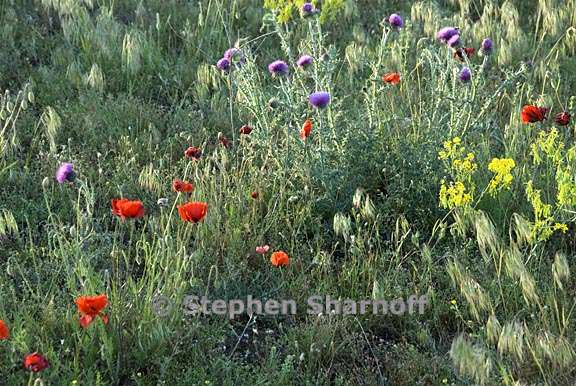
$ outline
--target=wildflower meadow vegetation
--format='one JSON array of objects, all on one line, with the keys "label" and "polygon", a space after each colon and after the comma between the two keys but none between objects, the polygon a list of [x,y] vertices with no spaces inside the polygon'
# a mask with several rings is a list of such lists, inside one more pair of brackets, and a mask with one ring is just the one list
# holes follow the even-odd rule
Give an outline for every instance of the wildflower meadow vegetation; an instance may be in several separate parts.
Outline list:
[{"label": "wildflower meadow vegetation", "polygon": [[[575,385],[576,373],[576,152],[574,114],[576,110],[576,0],[210,0],[1,0],[0,9],[0,385]],[[292,299],[299,305],[297,313],[276,315],[246,312],[233,317],[189,311],[184,301],[190,294],[215,299]],[[309,296],[328,296],[339,300],[427,298],[423,313],[305,312]]]}]

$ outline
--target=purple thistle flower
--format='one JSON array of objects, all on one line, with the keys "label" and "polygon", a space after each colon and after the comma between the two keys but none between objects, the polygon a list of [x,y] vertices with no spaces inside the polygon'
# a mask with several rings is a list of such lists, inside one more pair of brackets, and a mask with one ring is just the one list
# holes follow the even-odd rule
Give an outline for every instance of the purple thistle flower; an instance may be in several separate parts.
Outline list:
[{"label": "purple thistle flower", "polygon": [[491,39],[490,38],[486,38],[482,41],[481,46],[481,51],[485,54],[490,54],[492,51],[493,47],[493,43]]},{"label": "purple thistle flower", "polygon": [[313,57],[309,55],[302,55],[297,61],[297,65],[302,68],[306,67],[312,64],[313,60]]},{"label": "purple thistle flower", "polygon": [[312,3],[308,2],[307,2],[303,4],[301,8],[302,14],[305,16],[307,16],[313,13],[314,11],[314,7]]},{"label": "purple thistle flower", "polygon": [[455,35],[459,35],[459,29],[455,27],[444,27],[437,32],[437,38],[442,41],[446,42]]},{"label": "purple thistle flower", "polygon": [[284,61],[280,60],[276,60],[268,65],[268,69],[271,74],[274,75],[286,75],[289,71],[289,66]]},{"label": "purple thistle flower", "polygon": [[73,169],[73,164],[69,163],[62,163],[58,169],[55,176],[56,180],[61,184],[67,181],[72,182],[75,180],[76,174]]},{"label": "purple thistle flower", "polygon": [[226,58],[222,58],[216,63],[216,67],[221,70],[224,71],[228,71],[230,67],[230,61]]},{"label": "purple thistle flower", "polygon": [[450,47],[455,48],[459,46],[460,44],[460,35],[458,34],[454,35],[447,41],[447,43]]},{"label": "purple thistle flower", "polygon": [[393,28],[399,29],[403,27],[404,25],[403,18],[402,20],[401,16],[395,13],[389,16],[388,21]]},{"label": "purple thistle flower", "polygon": [[323,108],[327,106],[330,102],[330,95],[328,92],[324,91],[313,92],[309,97],[309,103],[313,106],[317,108]]},{"label": "purple thistle flower", "polygon": [[235,61],[233,60],[243,61],[243,56],[241,50],[235,47],[232,47],[225,51],[223,58],[227,59],[230,62]]},{"label": "purple thistle flower", "polygon": [[471,70],[467,67],[463,67],[458,75],[460,80],[465,83],[470,81],[471,79]]}]

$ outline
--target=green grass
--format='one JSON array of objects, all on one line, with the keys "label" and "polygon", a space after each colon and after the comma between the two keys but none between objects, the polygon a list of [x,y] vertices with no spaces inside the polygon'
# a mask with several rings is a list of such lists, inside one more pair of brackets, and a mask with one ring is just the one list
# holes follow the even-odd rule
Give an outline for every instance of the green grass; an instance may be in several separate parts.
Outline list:
[{"label": "green grass", "polygon": [[[0,2],[0,317],[10,328],[10,339],[0,341],[0,385],[549,385],[572,385],[576,379],[575,284],[570,272],[575,270],[576,149],[574,123],[558,127],[553,115],[576,109],[576,1],[437,0],[433,1],[325,0],[318,16],[302,18],[297,10],[303,1],[215,0],[190,1],[82,0]],[[406,298],[413,294],[429,296],[424,315],[306,315],[306,298],[319,294],[341,299]],[[296,315],[227,318],[215,315],[186,316],[180,303],[191,293],[215,299],[294,299],[300,307]],[[435,39],[436,30],[459,25],[463,44],[477,49],[486,36],[494,41],[494,53],[458,63],[449,47]],[[85,330],[80,326],[75,297],[106,293],[109,298],[107,326],[98,319]],[[142,219],[123,221],[111,214],[111,198],[141,199],[147,212]],[[189,200],[208,202],[208,215],[199,224],[182,223],[175,207]],[[494,158],[514,159],[511,182],[489,185],[496,174],[487,167]],[[231,46],[241,47],[246,62],[226,74],[214,65]],[[526,125],[519,120],[523,105],[551,107],[547,121]],[[278,268],[254,249],[265,244],[290,254],[290,266]],[[38,350],[51,366],[35,374],[23,367],[24,356]],[[53,175],[62,162],[72,162],[78,177],[74,183],[58,184]],[[306,97],[318,89],[332,93],[327,109],[311,109]],[[288,77],[270,77],[266,65],[279,58],[291,65]],[[443,192],[461,182],[470,200],[446,199]],[[171,191],[176,178],[195,184],[190,197]],[[156,314],[153,305],[161,295],[175,305],[167,315]],[[383,19],[397,11],[407,25],[393,32]],[[294,65],[300,54],[312,54],[315,63],[304,71]],[[381,76],[397,70],[403,78],[398,86],[384,85]],[[302,142],[298,133],[305,119],[313,120],[312,136]],[[198,162],[183,157],[188,146],[199,146],[204,153]],[[472,81],[462,84],[457,75],[464,64],[472,69]],[[439,155],[455,136],[462,140],[448,156]],[[469,168],[459,166],[468,153],[475,155]],[[218,132],[233,142],[229,149],[219,143]],[[248,136],[237,132],[246,123],[255,129]]]}]

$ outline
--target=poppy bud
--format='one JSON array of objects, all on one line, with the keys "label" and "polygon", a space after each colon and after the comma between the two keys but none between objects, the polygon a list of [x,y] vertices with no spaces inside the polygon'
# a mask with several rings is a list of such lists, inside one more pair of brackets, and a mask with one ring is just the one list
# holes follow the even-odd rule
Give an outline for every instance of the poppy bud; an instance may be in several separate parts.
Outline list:
[{"label": "poppy bud", "polygon": [[570,122],[571,115],[568,112],[564,111],[565,112],[558,113],[555,117],[555,121],[558,125],[563,126],[567,126]]}]

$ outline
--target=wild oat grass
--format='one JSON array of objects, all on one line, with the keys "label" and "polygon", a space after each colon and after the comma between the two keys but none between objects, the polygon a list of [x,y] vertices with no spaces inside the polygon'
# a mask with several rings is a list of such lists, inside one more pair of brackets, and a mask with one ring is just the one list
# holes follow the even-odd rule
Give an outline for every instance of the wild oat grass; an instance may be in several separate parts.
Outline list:
[{"label": "wild oat grass", "polygon": [[[575,284],[576,147],[574,122],[562,113],[576,113],[576,0],[463,0],[405,1],[377,0],[322,0],[305,12],[302,0],[205,0],[188,2],[151,0],[9,0],[0,2],[0,327],[0,385],[573,385],[576,379]],[[315,294],[339,300],[392,299],[428,296],[424,314],[393,315],[306,314],[306,299]],[[293,299],[299,306],[297,315],[242,315],[233,319],[216,315],[190,315],[185,300],[189,294],[216,299]],[[454,26],[466,51],[457,51],[436,36],[440,28]],[[308,96],[321,90],[331,95],[324,109],[311,106]],[[288,63],[288,73],[271,76],[267,66],[277,59]],[[302,55],[311,55],[312,63],[303,69],[295,64]],[[403,18],[402,29],[387,20],[394,12]],[[480,48],[485,38],[493,42],[492,51]],[[230,67],[215,66],[224,57]]]}]

